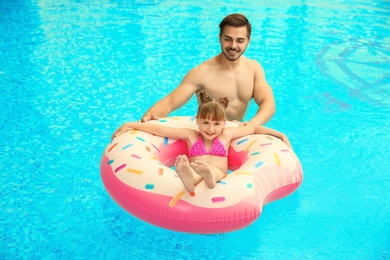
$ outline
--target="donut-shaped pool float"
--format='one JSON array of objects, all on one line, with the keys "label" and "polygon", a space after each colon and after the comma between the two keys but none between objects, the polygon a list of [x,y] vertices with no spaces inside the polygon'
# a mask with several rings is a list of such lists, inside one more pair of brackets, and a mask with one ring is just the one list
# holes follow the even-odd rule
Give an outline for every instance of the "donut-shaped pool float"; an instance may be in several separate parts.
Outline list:
[{"label": "donut-shaped pool float", "polygon": [[[185,141],[164,138],[137,130],[130,130],[112,140],[105,150],[101,162],[101,177],[107,191],[114,201],[129,213],[138,218],[151,224],[164,228],[181,232],[207,234],[228,232],[244,228],[254,222],[260,215],[265,204],[284,197],[295,191],[302,182],[303,174],[301,164],[292,149],[278,138],[267,135],[255,134],[233,140],[228,152],[229,174],[218,183],[214,189],[209,189],[202,180],[195,188],[195,196],[191,196],[185,189],[180,179],[173,168],[176,157],[180,154],[188,154],[188,149]],[[168,117],[155,121],[146,122],[173,127],[198,129],[194,117]],[[227,126],[239,126],[235,123],[227,122]]]}]

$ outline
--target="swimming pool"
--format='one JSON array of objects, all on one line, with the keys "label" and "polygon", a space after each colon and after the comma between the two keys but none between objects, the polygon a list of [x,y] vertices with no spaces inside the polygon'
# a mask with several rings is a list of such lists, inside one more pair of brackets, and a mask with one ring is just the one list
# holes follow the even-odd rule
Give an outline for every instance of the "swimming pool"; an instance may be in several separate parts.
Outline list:
[{"label": "swimming pool", "polygon": [[[389,1],[337,1],[331,4],[320,1],[269,1],[247,3],[229,0],[224,3],[181,1],[62,1],[4,1],[0,2],[0,94],[2,124],[0,141],[1,175],[1,259],[70,259],[79,258],[124,259],[384,259],[390,258],[390,207],[389,200],[390,190],[388,146],[390,139],[390,100],[389,95],[390,73]],[[284,199],[267,205],[259,219],[250,227],[232,233],[211,235],[191,235],[164,230],[135,219],[114,203],[105,190],[100,179],[99,166],[102,153],[113,131],[125,121],[138,119],[148,107],[175,87],[190,68],[219,53],[218,24],[226,14],[239,11],[247,15],[253,26],[252,41],[245,55],[261,61],[273,90],[277,104],[277,113],[267,125],[288,134],[304,168],[304,180],[298,191]],[[196,104],[194,99],[174,115],[193,115]],[[253,105],[246,118],[255,112]]]}]

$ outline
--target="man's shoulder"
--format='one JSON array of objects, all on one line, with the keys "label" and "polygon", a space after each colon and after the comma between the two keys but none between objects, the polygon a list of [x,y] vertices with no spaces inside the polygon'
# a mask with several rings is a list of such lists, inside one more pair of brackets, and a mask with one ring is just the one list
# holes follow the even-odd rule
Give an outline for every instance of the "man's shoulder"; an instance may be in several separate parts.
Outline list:
[{"label": "man's shoulder", "polygon": [[215,58],[218,56],[213,57],[205,61],[199,65],[199,67],[204,68],[208,68],[217,66],[218,64],[217,58]]},{"label": "man's shoulder", "polygon": [[261,66],[259,61],[255,60],[257,59],[253,59],[246,57],[242,56],[242,57],[245,61],[245,62],[251,66]]},{"label": "man's shoulder", "polygon": [[218,65],[215,59],[215,57],[212,58],[207,60],[195,67],[194,68],[193,70],[199,73],[202,73],[207,72],[214,68]]}]

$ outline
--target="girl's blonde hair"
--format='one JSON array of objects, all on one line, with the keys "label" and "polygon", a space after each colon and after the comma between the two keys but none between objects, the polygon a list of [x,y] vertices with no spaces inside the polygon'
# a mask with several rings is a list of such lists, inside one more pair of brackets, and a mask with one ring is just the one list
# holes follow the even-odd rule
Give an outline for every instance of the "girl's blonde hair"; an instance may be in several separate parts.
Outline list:
[{"label": "girl's blonde hair", "polygon": [[206,119],[216,121],[226,121],[226,113],[225,109],[227,108],[229,101],[228,97],[223,97],[218,100],[212,99],[210,98],[205,90],[201,90],[198,94],[199,105],[197,115],[196,117],[199,119]]}]

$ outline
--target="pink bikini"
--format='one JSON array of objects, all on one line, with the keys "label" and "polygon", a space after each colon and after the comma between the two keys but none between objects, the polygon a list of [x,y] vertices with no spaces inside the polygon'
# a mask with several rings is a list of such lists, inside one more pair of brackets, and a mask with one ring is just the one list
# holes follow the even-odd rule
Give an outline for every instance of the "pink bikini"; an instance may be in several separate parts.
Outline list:
[{"label": "pink bikini", "polygon": [[198,156],[207,155],[211,155],[225,157],[227,156],[226,150],[224,146],[218,138],[214,138],[212,145],[210,149],[210,152],[207,152],[206,148],[200,135],[199,136],[198,140],[194,143],[189,152],[189,156],[191,157]]}]

